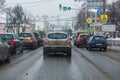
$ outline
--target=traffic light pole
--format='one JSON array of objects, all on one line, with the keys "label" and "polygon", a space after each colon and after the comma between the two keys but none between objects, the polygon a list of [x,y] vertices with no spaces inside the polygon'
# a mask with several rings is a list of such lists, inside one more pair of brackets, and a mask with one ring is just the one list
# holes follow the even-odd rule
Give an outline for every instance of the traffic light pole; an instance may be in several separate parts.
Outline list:
[{"label": "traffic light pole", "polygon": [[103,13],[106,13],[106,0],[103,0]]}]

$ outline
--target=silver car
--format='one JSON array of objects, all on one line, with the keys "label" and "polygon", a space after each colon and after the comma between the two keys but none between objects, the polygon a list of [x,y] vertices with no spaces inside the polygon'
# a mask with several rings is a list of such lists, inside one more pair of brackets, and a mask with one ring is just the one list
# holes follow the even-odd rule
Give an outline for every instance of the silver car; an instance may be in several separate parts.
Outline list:
[{"label": "silver car", "polygon": [[8,62],[10,61],[10,56],[9,45],[6,43],[4,43],[4,38],[3,40],[0,36],[0,61],[4,60]]},{"label": "silver car", "polygon": [[72,51],[71,41],[68,36],[67,33],[63,32],[51,32],[47,34],[46,37],[43,42],[43,54],[44,56],[52,52],[62,52],[66,53],[70,58],[71,56],[71,49]]}]

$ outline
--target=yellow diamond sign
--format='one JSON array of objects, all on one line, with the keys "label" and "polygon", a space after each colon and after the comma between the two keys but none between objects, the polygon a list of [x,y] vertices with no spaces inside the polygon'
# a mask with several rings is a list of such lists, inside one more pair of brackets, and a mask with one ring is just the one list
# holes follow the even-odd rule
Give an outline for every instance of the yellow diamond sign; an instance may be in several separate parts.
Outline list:
[{"label": "yellow diamond sign", "polygon": [[101,14],[100,17],[100,22],[108,22],[108,15],[106,14]]},{"label": "yellow diamond sign", "polygon": [[90,24],[92,23],[92,19],[91,18],[87,18],[86,21],[89,25]]}]

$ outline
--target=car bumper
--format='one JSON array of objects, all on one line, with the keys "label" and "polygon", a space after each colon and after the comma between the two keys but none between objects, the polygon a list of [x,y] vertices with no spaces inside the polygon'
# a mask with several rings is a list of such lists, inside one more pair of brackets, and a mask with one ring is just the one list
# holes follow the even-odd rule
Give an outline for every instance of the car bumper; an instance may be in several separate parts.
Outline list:
[{"label": "car bumper", "polygon": [[33,47],[34,43],[35,42],[27,42],[29,43],[24,43],[23,46],[26,47]]},{"label": "car bumper", "polygon": [[89,45],[90,48],[107,48],[107,45]]},{"label": "car bumper", "polygon": [[58,51],[63,52],[68,52],[66,51],[71,50],[71,47],[43,47],[43,49],[48,51],[52,52],[56,51],[54,52],[60,52]]}]

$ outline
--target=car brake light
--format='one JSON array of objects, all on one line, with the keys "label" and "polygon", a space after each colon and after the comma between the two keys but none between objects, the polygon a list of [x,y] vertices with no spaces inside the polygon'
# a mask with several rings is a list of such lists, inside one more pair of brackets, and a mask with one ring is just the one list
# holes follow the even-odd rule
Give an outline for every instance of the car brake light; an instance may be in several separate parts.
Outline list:
[{"label": "car brake light", "polygon": [[35,39],[32,37],[30,37],[30,41],[33,41]]},{"label": "car brake light", "polygon": [[67,40],[66,42],[67,44],[71,44],[71,40]]},{"label": "car brake light", "polygon": [[10,42],[10,45],[14,45],[15,43],[14,39],[13,41],[12,39]]},{"label": "car brake light", "polygon": [[82,42],[83,40],[84,39],[80,38],[79,41]]},{"label": "car brake light", "polygon": [[43,44],[46,44],[50,42],[47,40],[42,41],[45,43]]}]

